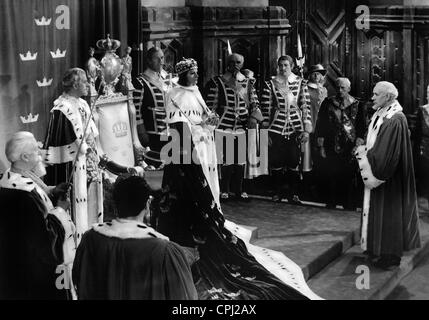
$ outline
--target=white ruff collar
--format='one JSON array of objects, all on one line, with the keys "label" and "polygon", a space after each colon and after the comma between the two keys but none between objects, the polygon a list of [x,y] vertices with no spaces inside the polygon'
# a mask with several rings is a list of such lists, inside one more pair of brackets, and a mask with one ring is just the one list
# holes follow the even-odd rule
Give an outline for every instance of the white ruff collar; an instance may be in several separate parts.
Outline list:
[{"label": "white ruff collar", "polygon": [[7,189],[12,189],[24,191],[28,192],[32,192],[36,187],[36,184],[32,179],[23,177],[22,175],[11,171],[9,168],[3,175],[3,176],[0,180],[0,187]]},{"label": "white ruff collar", "polygon": [[[166,74],[167,73],[163,70],[162,69],[159,73],[149,68],[147,68],[143,73],[150,78],[156,80],[163,80],[165,78]],[[165,72],[162,72],[163,71]]]},{"label": "white ruff collar", "polygon": [[151,69],[147,68],[143,73],[143,75],[146,79],[147,80],[157,87],[162,91],[166,92],[168,89],[168,87],[165,82],[166,78],[168,74],[163,70],[159,73]]},{"label": "white ruff collar", "polygon": [[81,98],[72,96],[67,93],[64,92],[62,95],[57,98],[54,102],[54,106],[60,108],[64,107],[64,103],[67,107],[68,106],[67,103],[69,103],[73,105],[80,105],[86,103],[84,102],[86,101]]},{"label": "white ruff collar", "polygon": [[[298,80],[300,80],[300,77],[293,73],[292,73],[287,77],[287,81],[290,83],[292,83]],[[279,83],[285,83],[281,80],[285,79],[285,78],[279,75],[275,75],[271,77],[271,78]]]},{"label": "white ruff collar", "polygon": [[307,83],[308,87],[315,89],[319,89],[321,86],[319,84],[311,82],[309,82]]},{"label": "white ruff collar", "polygon": [[299,78],[296,74],[292,73],[291,73],[288,78],[288,80],[291,84],[291,82],[295,82],[295,81],[299,80]]},{"label": "white ruff collar", "polygon": [[158,238],[166,240],[169,240],[169,238],[159,233],[152,228],[141,222],[133,220],[120,219],[118,218],[107,223],[97,224],[93,225],[93,230],[105,236],[109,237],[113,237],[121,239],[137,239],[154,238]]}]

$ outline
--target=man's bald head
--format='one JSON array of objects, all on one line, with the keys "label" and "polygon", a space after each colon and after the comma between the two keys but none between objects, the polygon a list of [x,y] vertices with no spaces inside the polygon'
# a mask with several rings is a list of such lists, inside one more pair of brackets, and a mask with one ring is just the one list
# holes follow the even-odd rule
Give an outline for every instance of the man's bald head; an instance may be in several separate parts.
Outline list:
[{"label": "man's bald head", "polygon": [[383,93],[389,95],[391,100],[396,99],[397,99],[398,95],[398,91],[394,84],[390,82],[386,81],[381,81],[377,83],[374,89],[375,91],[376,87],[380,93]]},{"label": "man's bald head", "polygon": [[373,95],[372,99],[374,104],[372,108],[376,109],[389,105],[398,98],[398,91],[396,87],[391,83],[386,81],[381,81],[376,84],[373,90]]}]

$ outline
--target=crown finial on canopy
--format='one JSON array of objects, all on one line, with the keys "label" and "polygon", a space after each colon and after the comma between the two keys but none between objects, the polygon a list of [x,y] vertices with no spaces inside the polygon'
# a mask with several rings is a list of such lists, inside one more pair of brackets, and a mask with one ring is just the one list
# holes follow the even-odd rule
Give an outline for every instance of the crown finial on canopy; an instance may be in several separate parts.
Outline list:
[{"label": "crown finial on canopy", "polygon": [[119,48],[121,44],[120,41],[113,39],[111,39],[110,34],[107,34],[107,35],[106,39],[104,39],[98,40],[96,44],[98,48],[106,51],[107,52],[114,52]]}]

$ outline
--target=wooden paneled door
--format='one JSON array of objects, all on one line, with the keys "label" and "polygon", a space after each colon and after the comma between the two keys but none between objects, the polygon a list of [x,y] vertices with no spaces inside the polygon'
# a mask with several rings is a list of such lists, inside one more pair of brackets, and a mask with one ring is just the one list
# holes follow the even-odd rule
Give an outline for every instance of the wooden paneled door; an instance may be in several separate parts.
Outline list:
[{"label": "wooden paneled door", "polygon": [[330,94],[334,94],[334,83],[336,78],[347,76],[352,81],[353,76],[347,66],[351,63],[350,44],[351,45],[349,27],[350,21],[347,21],[347,1],[343,0],[332,1],[326,0],[306,0],[306,8],[304,38],[306,49],[307,66],[320,63],[327,69],[326,86]]},{"label": "wooden paneled door", "polygon": [[270,5],[279,5],[285,7],[289,21],[292,27],[289,35],[285,52],[295,58],[297,54],[297,35],[299,31],[304,52],[306,57],[306,66],[308,67],[314,64],[320,63],[327,69],[326,86],[330,94],[334,94],[334,82],[337,77],[347,77],[351,80],[353,89],[356,81],[353,68],[355,56],[353,52],[350,29],[354,27],[354,0],[292,0],[290,1],[270,1]]}]

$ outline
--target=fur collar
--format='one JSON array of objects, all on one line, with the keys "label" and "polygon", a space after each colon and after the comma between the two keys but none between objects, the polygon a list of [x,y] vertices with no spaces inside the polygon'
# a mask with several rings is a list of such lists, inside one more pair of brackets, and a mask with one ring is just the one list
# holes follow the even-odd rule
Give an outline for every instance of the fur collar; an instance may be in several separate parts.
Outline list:
[{"label": "fur collar", "polygon": [[[182,97],[187,95],[185,93],[189,93],[193,94],[201,107],[204,113],[208,115],[210,111],[203,98],[200,92],[198,87],[196,85],[194,86],[186,87],[178,85],[177,87],[171,89],[169,93],[169,97],[174,99],[179,102],[183,101]],[[184,100],[184,104],[186,104],[185,102]]]},{"label": "fur collar", "polygon": [[34,189],[42,200],[48,212],[53,209],[53,205],[46,192],[41,187],[37,185],[37,183],[30,178],[27,178],[22,175],[18,173],[12,172],[9,168],[3,175],[0,180],[0,188],[11,189],[23,191],[28,192],[33,192]]},{"label": "fur collar", "polygon": [[[58,110],[63,113],[66,118],[70,121],[73,127],[76,136],[79,144],[82,137],[83,133],[83,129],[87,123],[83,123],[82,114],[84,112],[87,118],[91,115],[91,110],[89,106],[85,100],[81,98],[74,97],[64,92],[59,98],[54,101],[54,108],[50,111]],[[89,124],[89,129],[91,130],[94,137],[97,137],[99,134],[97,127],[93,119],[92,118]],[[88,136],[88,131],[85,135]]]},{"label": "fur collar", "polygon": [[36,184],[32,179],[23,177],[22,175],[11,171],[9,168],[3,175],[1,179],[0,180],[0,187],[7,189],[14,189],[28,192],[32,192],[36,187]]},{"label": "fur collar", "polygon": [[376,111],[376,113],[380,118],[384,118],[385,116],[388,120],[389,119],[395,114],[398,112],[400,112],[403,110],[401,106],[397,100],[394,100],[390,105],[380,108]]},{"label": "fur collar", "polygon": [[122,239],[134,239],[157,238],[167,240],[169,240],[169,238],[159,233],[152,228],[144,224],[144,223],[133,220],[129,220],[117,218],[117,219],[107,222],[100,224],[96,224],[93,226],[93,230],[103,235],[108,237],[112,237]]},{"label": "fur collar", "polygon": [[383,123],[385,118],[389,119],[397,113],[402,111],[402,107],[397,100],[396,100],[389,105],[378,109],[375,113],[372,118],[368,129],[367,140],[366,144],[367,150],[371,149],[375,143],[380,128]]}]

